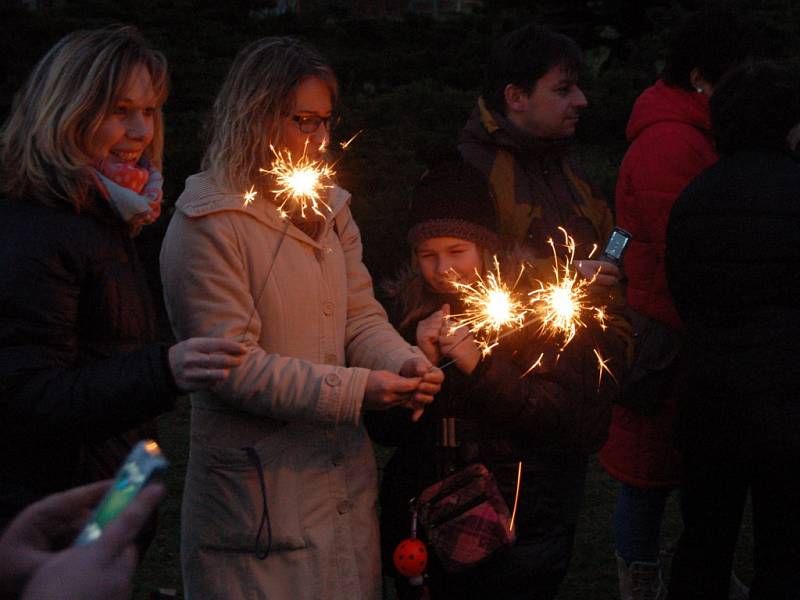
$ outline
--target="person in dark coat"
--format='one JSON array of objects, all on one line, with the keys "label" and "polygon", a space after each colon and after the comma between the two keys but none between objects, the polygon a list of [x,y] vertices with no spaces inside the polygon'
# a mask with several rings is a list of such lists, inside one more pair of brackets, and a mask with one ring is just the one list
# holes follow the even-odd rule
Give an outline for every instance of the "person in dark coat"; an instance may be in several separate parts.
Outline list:
[{"label": "person in dark coat", "polygon": [[797,153],[800,136],[800,71],[785,65],[766,62],[740,67],[722,80],[710,101],[712,129],[721,158],[686,187],[671,211],[667,232],[666,273],[674,304],[685,326],[690,366],[687,398],[681,403],[678,433],[684,459],[684,529],[673,561],[669,595],[670,600],[721,600],[726,598],[731,565],[748,491],[752,497],[755,572],[750,595],[751,600],[787,600],[800,598],[800,395],[800,371],[795,363],[800,352],[800,186],[800,164]]},{"label": "person in dark coat", "polygon": [[3,197],[0,204],[0,396],[3,405],[0,423],[0,529],[26,505],[53,492],[112,476],[136,441],[155,434],[153,418],[173,407],[178,394],[224,381],[230,368],[239,364],[243,346],[231,340],[194,339],[172,346],[155,343],[154,309],[132,236],[160,213],[163,130],[161,107],[167,94],[167,67],[163,56],[150,48],[133,27],[115,27],[107,29],[75,32],[60,40],[42,59],[16,97],[11,115],[2,132]]},{"label": "person in dark coat", "polygon": [[[410,209],[409,242],[413,250],[411,271],[393,284],[398,329],[421,349],[433,363],[455,361],[447,367],[444,389],[418,423],[411,423],[403,413],[368,414],[367,427],[378,443],[399,447],[385,468],[380,497],[382,544],[386,567],[392,574],[391,555],[396,545],[410,534],[409,502],[428,486],[466,466],[482,462],[494,476],[509,509],[515,516],[516,543],[462,573],[447,572],[431,549],[428,581],[432,598],[553,599],[569,565],[589,453],[599,449],[605,439],[612,400],[618,389],[613,375],[602,374],[594,350],[599,351],[613,371],[624,367],[626,339],[613,320],[614,307],[608,307],[607,330],[591,317],[562,352],[562,340],[539,335],[535,323],[506,337],[484,357],[471,334],[464,337],[464,329],[452,333],[447,315],[459,315],[465,306],[449,280],[455,276],[464,284],[495,270],[492,254],[498,252],[503,279],[512,284],[519,272],[520,258],[516,252],[500,252],[495,213],[487,181],[476,168],[458,160],[435,165],[417,184]],[[529,264],[516,291],[522,295],[536,286],[535,280],[552,281],[552,273],[539,273]],[[454,420],[456,447],[437,447],[438,433],[444,420]],[[402,598],[413,592],[403,578],[397,579]],[[518,483],[518,503],[514,511]]]},{"label": "person in dark coat", "polygon": [[[667,498],[680,484],[680,454],[673,438],[678,404],[685,378],[680,350],[681,323],[671,300],[664,271],[664,250],[668,215],[679,194],[694,177],[717,160],[712,138],[708,101],[722,75],[749,55],[749,29],[730,10],[717,8],[690,14],[671,37],[663,76],[637,98],[625,131],[630,144],[622,163],[616,185],[616,221],[633,236],[624,258],[628,310],[634,311],[640,347],[638,368],[650,374],[650,381],[629,386],[621,404],[614,405],[608,441],[598,456],[603,468],[620,483],[615,505],[613,523],[621,600],[662,599],[667,596],[660,558],[661,526]],[[733,578],[730,599],[746,598],[747,590]]]},{"label": "person in dark coat", "polygon": [[[530,250],[545,264],[552,253],[548,240],[561,238],[559,228],[565,228],[576,243],[576,267],[584,277],[607,289],[608,293],[622,295],[619,286],[620,271],[615,264],[597,259],[592,253],[609,238],[614,225],[611,211],[600,190],[590,182],[576,159],[574,137],[581,115],[589,102],[579,86],[579,76],[585,64],[581,50],[572,39],[536,24],[529,24],[500,37],[487,59],[483,91],[459,138],[458,149],[464,160],[477,168],[489,181],[497,211],[498,233],[504,241],[512,241]],[[557,246],[557,250],[563,257],[567,250]]]}]

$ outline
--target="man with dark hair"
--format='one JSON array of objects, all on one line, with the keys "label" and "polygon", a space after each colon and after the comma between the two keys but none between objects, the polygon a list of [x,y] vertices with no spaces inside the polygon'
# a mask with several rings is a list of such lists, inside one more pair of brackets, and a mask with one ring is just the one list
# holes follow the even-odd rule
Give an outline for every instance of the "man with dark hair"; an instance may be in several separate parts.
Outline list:
[{"label": "man with dark hair", "polygon": [[678,433],[684,455],[684,528],[672,565],[669,600],[724,600],[727,596],[729,576],[748,490],[752,499],[754,543],[754,576],[750,592],[750,600],[787,600],[800,598],[800,395],[800,371],[796,365],[800,350],[800,270],[800,164],[797,153],[800,128],[800,72],[771,62],[742,67],[723,78],[710,101],[712,130],[722,158],[690,183],[673,206],[667,231],[666,274],[675,305],[684,324],[689,355],[688,395],[681,408]]},{"label": "man with dark hair", "polygon": [[[629,341],[629,326],[620,316],[622,303],[618,283],[621,271],[612,263],[588,258],[608,239],[613,227],[613,219],[607,203],[581,172],[572,156],[572,141],[581,111],[587,106],[587,101],[577,82],[583,63],[581,51],[570,38],[533,24],[511,32],[499,40],[488,60],[483,94],[462,133],[458,148],[466,161],[476,166],[490,182],[497,210],[498,228],[504,243],[521,245],[535,255],[531,268],[535,276],[545,281],[553,277],[553,249],[563,261],[569,251],[564,244],[563,228],[575,241],[574,265],[583,277],[595,280],[590,289],[597,304],[607,306],[609,319]],[[532,556],[558,556],[558,560],[536,568],[552,573],[552,594],[565,575],[571,554],[575,527],[585,484],[588,456],[557,447],[539,453],[535,461],[521,459],[525,465],[524,477],[551,479],[563,510],[558,533],[542,543],[541,536],[526,536],[533,540],[517,550]],[[609,398],[591,394],[580,398],[580,403],[597,403],[596,414],[605,420],[606,429],[610,414]],[[586,364],[583,376],[596,378],[596,365]],[[552,597],[527,590],[526,598]],[[625,370],[625,364],[612,364],[611,368],[618,374]],[[592,343],[579,337],[572,344]]]},{"label": "man with dark hair", "polygon": [[577,243],[576,265],[584,276],[591,277],[598,273],[596,282],[603,286],[614,287],[620,277],[618,267],[603,261],[587,260],[592,248],[605,242],[613,226],[613,219],[606,201],[580,170],[572,155],[572,141],[580,114],[587,105],[586,97],[578,85],[578,76],[584,65],[580,49],[572,39],[531,23],[508,34],[499,40],[488,59],[483,94],[462,133],[458,147],[464,159],[477,167],[490,181],[498,211],[499,230],[505,241],[523,244],[548,261],[553,254],[547,241],[564,239],[557,228],[564,227]]}]

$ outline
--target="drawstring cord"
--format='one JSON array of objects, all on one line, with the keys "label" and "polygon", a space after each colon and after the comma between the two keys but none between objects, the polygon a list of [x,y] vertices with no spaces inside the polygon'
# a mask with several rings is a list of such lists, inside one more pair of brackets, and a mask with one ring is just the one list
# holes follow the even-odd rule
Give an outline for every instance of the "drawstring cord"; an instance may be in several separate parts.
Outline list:
[{"label": "drawstring cord", "polygon": [[[262,463],[258,455],[253,447],[247,447],[242,449],[253,463],[258,473],[261,490],[262,502],[262,514],[254,545],[254,554],[258,560],[262,560],[266,559],[270,552],[272,543],[272,532],[267,500],[267,496]],[[259,544],[265,523],[267,528],[267,541],[266,550],[262,552],[259,549]]]}]

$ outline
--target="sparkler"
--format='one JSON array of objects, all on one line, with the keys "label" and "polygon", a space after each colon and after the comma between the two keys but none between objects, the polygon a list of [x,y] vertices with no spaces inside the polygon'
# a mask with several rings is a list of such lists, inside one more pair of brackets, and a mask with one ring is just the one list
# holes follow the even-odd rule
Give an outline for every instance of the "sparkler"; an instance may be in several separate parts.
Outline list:
[{"label": "sparkler", "polygon": [[[329,205],[321,198],[325,190],[333,187],[334,165],[321,160],[312,160],[307,155],[308,139],[306,139],[301,157],[295,162],[288,150],[284,152],[276,150],[273,145],[269,147],[275,157],[269,169],[259,169],[260,172],[274,176],[278,189],[272,190],[277,199],[284,199],[277,209],[282,218],[288,217],[290,210],[284,209],[288,203],[294,204],[294,210],[299,209],[301,217],[305,218],[305,211],[309,210],[317,215],[324,216],[320,208],[330,209]],[[252,185],[250,190],[243,194],[245,207],[251,205],[258,193]],[[342,150],[346,150],[350,145],[364,130],[359,130],[349,139],[339,144]],[[327,148],[324,141],[318,150],[323,153]]]},{"label": "sparkler", "polygon": [[477,281],[467,284],[456,281],[452,282],[457,291],[461,293],[465,309],[463,313],[449,316],[453,322],[451,332],[461,327],[467,327],[476,338],[479,347],[485,356],[498,342],[502,331],[519,328],[523,325],[526,316],[530,310],[523,299],[518,298],[514,291],[524,270],[524,265],[520,266],[520,271],[514,284],[510,288],[503,282],[497,257],[494,256],[494,270],[487,273],[485,278],[476,271]]},{"label": "sparkler", "polygon": [[568,345],[576,335],[578,328],[586,326],[585,317],[594,312],[594,318],[605,328],[604,321],[605,315],[603,307],[595,307],[589,302],[588,288],[595,281],[597,274],[587,280],[580,275],[573,265],[576,246],[574,240],[565,229],[558,227],[564,236],[564,246],[567,250],[565,258],[560,260],[552,238],[547,241],[553,250],[555,283],[539,283],[539,288],[529,293],[533,313],[540,324],[539,332],[549,337],[559,337],[563,338],[562,349]]},{"label": "sparkler", "polygon": [[[322,194],[333,186],[333,177],[335,173],[333,166],[321,160],[313,160],[307,156],[309,138],[306,138],[302,155],[297,161],[293,161],[291,152],[286,150],[285,155],[270,145],[274,158],[270,169],[259,169],[260,172],[274,176],[278,189],[272,191],[277,199],[284,197],[283,201],[278,207],[279,214],[282,218],[287,219],[268,270],[261,288],[254,299],[253,307],[242,334],[243,339],[255,314],[256,308],[268,281],[287,233],[290,222],[287,218],[290,212],[283,208],[290,202],[294,203],[303,219],[307,209],[324,218],[324,214],[320,210],[320,206],[332,210],[322,198]],[[257,192],[252,184],[250,189],[243,194],[245,208],[254,202]],[[363,130],[360,130],[345,142],[340,143],[341,150],[346,150],[349,146]],[[326,140],[318,147],[321,153],[326,150]]]},{"label": "sparkler", "polygon": [[[333,187],[332,179],[335,174],[332,166],[324,161],[311,159],[307,156],[308,138],[304,146],[303,153],[297,160],[293,159],[290,151],[278,151],[270,144],[274,157],[271,167],[259,171],[273,176],[278,189],[271,190],[277,200],[284,199],[278,207],[279,214],[284,218],[288,217],[290,210],[299,210],[301,217],[305,218],[307,210],[324,217],[320,209],[324,208],[330,211],[330,207],[322,198],[322,194],[328,189]],[[284,209],[288,203],[294,204],[289,210]]]}]

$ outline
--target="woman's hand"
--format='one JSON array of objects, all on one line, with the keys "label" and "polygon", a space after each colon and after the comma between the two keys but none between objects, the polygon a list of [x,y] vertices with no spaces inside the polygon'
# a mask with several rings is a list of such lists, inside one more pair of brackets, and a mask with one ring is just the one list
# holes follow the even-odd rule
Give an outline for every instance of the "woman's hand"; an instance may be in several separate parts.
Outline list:
[{"label": "woman's hand", "polygon": [[172,346],[169,350],[169,362],[171,371],[177,387],[184,392],[189,392],[210,387],[216,383],[225,380],[229,374],[229,369],[240,365],[247,348],[241,343],[221,338],[191,338]]},{"label": "woman's hand", "polygon": [[466,374],[471,374],[477,366],[481,358],[481,352],[467,327],[459,327],[454,329],[448,319],[449,315],[449,306],[445,311],[443,306],[444,319],[439,332],[438,345],[442,354],[454,360],[457,367]]},{"label": "woman's hand", "polygon": [[388,371],[371,371],[368,377],[363,404],[363,410],[387,410],[399,406],[412,410],[412,420],[417,421],[423,413],[425,406],[433,401],[435,395],[440,389],[444,376],[441,370],[432,366],[423,357],[406,360],[401,369],[400,374],[395,374]]},{"label": "woman's hand", "polygon": [[621,271],[616,265],[610,262],[602,260],[579,260],[574,263],[577,271],[584,279],[591,280],[594,278],[594,284],[601,286],[609,287],[619,283],[621,276]]},{"label": "woman's hand", "polygon": [[433,401],[436,394],[440,391],[444,378],[444,374],[442,370],[430,364],[426,359],[420,357],[407,360],[400,369],[400,375],[407,377],[420,377],[420,382],[406,406],[413,411],[411,419],[415,422],[420,419],[426,406]]},{"label": "woman's hand", "polygon": [[439,336],[445,313],[449,314],[449,304],[444,304],[441,309],[432,313],[426,318],[418,322],[416,333],[416,344],[432,364],[438,364],[441,358],[441,352],[438,343]]}]

